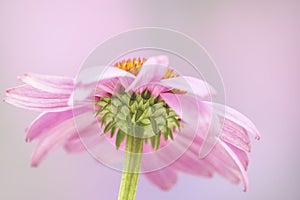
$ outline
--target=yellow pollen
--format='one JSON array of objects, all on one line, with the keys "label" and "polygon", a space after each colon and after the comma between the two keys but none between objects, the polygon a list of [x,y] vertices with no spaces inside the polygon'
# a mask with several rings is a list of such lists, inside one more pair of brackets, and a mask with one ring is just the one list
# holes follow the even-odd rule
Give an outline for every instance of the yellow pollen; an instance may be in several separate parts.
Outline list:
[{"label": "yellow pollen", "polygon": [[145,58],[137,58],[139,59],[134,58],[132,61],[132,59],[124,60],[120,62],[117,62],[114,66],[118,68],[129,72],[135,75],[137,75],[141,68],[141,67],[146,60]]},{"label": "yellow pollen", "polygon": [[[137,58],[139,59],[133,58],[135,59],[130,59],[124,60],[120,62],[115,63],[115,65],[114,66],[118,68],[129,72],[133,74],[133,75],[137,75],[139,72],[142,66],[146,61],[148,59],[144,58]],[[173,70],[168,67],[166,73],[165,73],[163,78],[165,79],[177,77],[179,76],[178,74],[173,71],[175,70]]]},{"label": "yellow pollen", "polygon": [[165,79],[177,77],[180,76],[178,74],[173,71],[175,70],[173,70],[168,67],[166,73],[165,73],[163,78]]}]

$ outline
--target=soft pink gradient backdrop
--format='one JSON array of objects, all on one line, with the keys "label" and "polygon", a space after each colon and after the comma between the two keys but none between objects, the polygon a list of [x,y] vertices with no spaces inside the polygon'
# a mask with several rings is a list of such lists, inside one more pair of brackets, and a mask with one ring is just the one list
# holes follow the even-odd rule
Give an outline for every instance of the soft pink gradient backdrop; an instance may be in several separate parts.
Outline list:
[{"label": "soft pink gradient backdrop", "polygon": [[[300,136],[298,128],[300,116],[300,96],[299,91],[300,60],[299,56],[300,48],[300,3],[296,1],[260,1],[249,3],[238,1],[209,1],[212,3],[180,3],[173,1],[163,3],[150,1],[139,2],[93,1],[7,1],[0,1],[0,41],[1,91],[19,83],[15,78],[26,71],[74,76],[85,58],[94,47],[112,35],[128,29],[144,26],[157,26],[171,28],[185,33],[194,38],[206,48],[220,69],[224,80],[228,104],[238,109],[253,120],[262,134],[262,140],[258,142],[254,141],[249,169],[250,183],[249,191],[243,194],[241,186],[234,186],[217,176],[213,179],[203,179],[181,174],[177,185],[170,192],[163,192],[151,185],[142,177],[136,199],[150,200],[157,199],[216,199],[257,200],[268,199],[279,200],[284,199],[295,200],[300,199],[299,184],[299,146]],[[89,155],[67,156],[62,150],[54,153],[37,169],[29,168],[29,159],[35,144],[24,144],[24,129],[38,113],[21,110],[2,103],[0,107],[1,111],[0,158],[1,165],[0,178],[0,199],[41,199],[45,200],[80,199],[116,199],[119,184],[120,174],[98,164]],[[3,91],[1,97],[5,97]]]}]

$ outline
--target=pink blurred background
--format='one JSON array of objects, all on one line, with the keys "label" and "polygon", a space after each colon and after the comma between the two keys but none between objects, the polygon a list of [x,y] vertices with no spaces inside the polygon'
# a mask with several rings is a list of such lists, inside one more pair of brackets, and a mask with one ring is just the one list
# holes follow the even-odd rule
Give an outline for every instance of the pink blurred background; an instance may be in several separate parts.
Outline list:
[{"label": "pink blurred background", "polygon": [[[181,174],[177,185],[168,192],[161,191],[142,178],[138,190],[137,199],[149,200],[156,199],[218,199],[255,200],[270,199],[277,200],[284,199],[295,200],[300,199],[299,180],[300,157],[298,144],[300,140],[298,128],[300,116],[300,87],[300,55],[300,5],[300,1],[252,1],[247,3],[240,1],[210,1],[210,3],[171,1],[163,3],[158,1],[130,1],[126,2],[106,1],[0,1],[0,23],[1,27],[0,38],[0,71],[2,75],[0,84],[1,98],[3,98],[5,89],[19,84],[16,77],[26,72],[31,72],[75,76],[83,61],[95,47],[109,37],[120,32],[137,27],[150,26],[166,27],[180,31],[194,38],[205,47],[219,68],[224,80],[228,104],[236,108],[251,118],[262,134],[262,140],[258,142],[254,141],[249,169],[250,187],[247,193],[242,192],[242,187],[232,185],[217,175],[212,179],[204,179]],[[119,185],[120,174],[97,163],[88,154],[67,156],[63,151],[54,152],[38,169],[30,169],[30,156],[35,144],[24,144],[24,128],[39,114],[23,110],[1,103],[0,166],[0,199],[50,199],[74,199],[116,199]]]}]

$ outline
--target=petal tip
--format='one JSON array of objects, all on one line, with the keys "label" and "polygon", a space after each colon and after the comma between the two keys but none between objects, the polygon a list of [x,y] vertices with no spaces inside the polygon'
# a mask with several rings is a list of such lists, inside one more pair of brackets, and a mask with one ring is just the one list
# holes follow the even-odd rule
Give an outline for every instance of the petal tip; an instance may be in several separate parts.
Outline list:
[{"label": "petal tip", "polygon": [[256,140],[260,140],[261,138],[261,136],[258,132],[257,135],[255,137]]},{"label": "petal tip", "polygon": [[10,88],[6,89],[5,92],[6,94],[10,93],[12,89]]},{"label": "petal tip", "polygon": [[247,192],[248,190],[248,184],[247,182],[245,186],[244,184],[243,191],[243,192]]},{"label": "petal tip", "polygon": [[31,161],[30,166],[30,167],[35,168],[37,168],[39,165],[39,163],[35,161]]},{"label": "petal tip", "polygon": [[20,80],[23,80],[30,76],[30,74],[28,73],[24,73],[23,75],[16,77]]},{"label": "petal tip", "polygon": [[28,143],[32,141],[31,138],[27,137],[25,137],[25,142]]}]

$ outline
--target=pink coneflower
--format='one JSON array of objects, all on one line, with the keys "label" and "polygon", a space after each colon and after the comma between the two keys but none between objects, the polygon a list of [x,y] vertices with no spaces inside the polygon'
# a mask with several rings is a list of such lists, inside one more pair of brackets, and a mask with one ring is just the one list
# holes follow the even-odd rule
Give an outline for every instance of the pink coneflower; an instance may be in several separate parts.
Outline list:
[{"label": "pink coneflower", "polygon": [[[149,181],[164,190],[168,190],[176,183],[179,172],[200,176],[210,177],[216,172],[231,182],[236,183],[242,182],[246,191],[248,186],[247,175],[248,158],[247,154],[250,150],[250,142],[248,134],[253,134],[257,140],[260,137],[258,131],[249,119],[231,108],[211,103],[207,99],[211,96],[212,88],[202,80],[188,76],[182,76],[170,68],[167,56],[158,56],[145,59],[136,59],[120,62],[108,68],[96,86],[92,101],[94,108],[94,115],[101,131],[96,133],[91,125],[94,121],[87,121],[80,126],[81,135],[74,121],[74,117],[84,118],[85,113],[91,112],[83,106],[79,107],[72,105],[72,94],[76,86],[73,78],[68,78],[28,73],[19,78],[26,84],[6,90],[6,102],[22,108],[43,112],[40,116],[32,122],[26,130],[26,141],[38,140],[39,142],[33,154],[31,162],[32,166],[38,166],[45,156],[51,151],[62,146],[69,152],[73,153],[87,151],[81,141],[81,136],[86,137],[89,142],[94,145],[101,145],[99,138],[113,141],[117,149],[121,148],[130,153],[135,153],[141,156],[125,155],[124,168],[120,190],[119,199],[134,199],[139,175],[138,170],[147,168],[148,162],[141,165],[143,152],[158,151],[181,136],[182,140],[175,147],[181,148],[180,144],[186,145],[184,140],[190,140],[189,136],[191,131],[195,132],[192,142],[181,156],[168,167],[144,174]],[[216,137],[211,151],[203,158],[199,159],[199,150],[205,141],[208,134],[221,136]],[[160,155],[159,159],[164,160],[175,151],[171,149]],[[211,124],[212,115],[216,117],[218,124]],[[221,130],[210,128],[210,126],[220,126]],[[78,115],[72,115],[75,108]],[[214,131],[220,131],[217,133],[210,133]],[[190,128],[196,125],[196,129]]]}]

